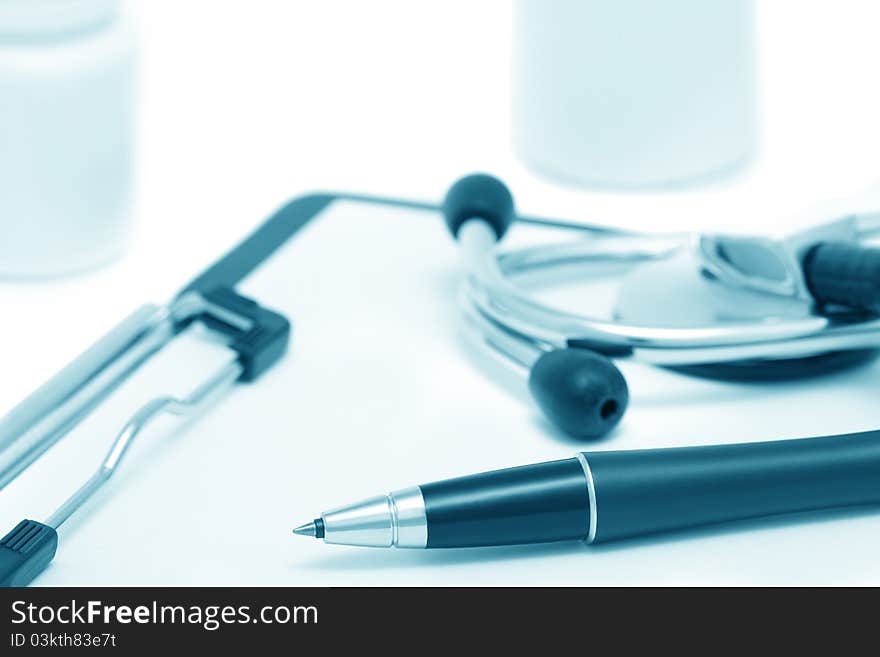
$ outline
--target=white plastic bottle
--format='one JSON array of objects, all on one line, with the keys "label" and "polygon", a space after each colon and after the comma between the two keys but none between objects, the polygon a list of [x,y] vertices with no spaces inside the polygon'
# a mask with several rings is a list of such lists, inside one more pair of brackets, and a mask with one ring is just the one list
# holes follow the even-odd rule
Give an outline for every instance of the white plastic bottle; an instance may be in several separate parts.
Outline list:
[{"label": "white plastic bottle", "polygon": [[0,276],[51,276],[95,267],[116,258],[124,249],[128,234],[131,179],[133,90],[135,43],[133,30],[121,11],[120,0],[0,0]]},{"label": "white plastic bottle", "polygon": [[576,184],[615,187],[638,187],[685,183],[731,170],[749,159],[755,147],[756,119],[755,25],[754,0],[517,0],[515,21],[513,122],[515,148],[526,164],[543,174]]}]

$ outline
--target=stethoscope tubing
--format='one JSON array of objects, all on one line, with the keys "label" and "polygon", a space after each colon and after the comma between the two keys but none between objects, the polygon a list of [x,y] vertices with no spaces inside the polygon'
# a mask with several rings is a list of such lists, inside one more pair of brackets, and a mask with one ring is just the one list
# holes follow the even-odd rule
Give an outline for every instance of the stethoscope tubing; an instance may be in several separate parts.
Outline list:
[{"label": "stethoscope tubing", "polygon": [[511,279],[518,274],[570,263],[624,263],[663,258],[687,243],[682,236],[657,237],[634,233],[607,237],[598,232],[595,239],[532,248],[497,255],[497,236],[486,222],[476,219],[462,224],[458,237],[467,276],[463,294],[465,310],[470,322],[486,335],[483,341],[526,368],[544,351],[584,342],[609,355],[635,359],[658,365],[688,365],[760,359],[794,358],[822,352],[880,347],[880,319],[838,325],[822,316],[793,319],[782,318],[713,327],[676,328],[639,326],[566,312],[540,303],[516,286]]}]

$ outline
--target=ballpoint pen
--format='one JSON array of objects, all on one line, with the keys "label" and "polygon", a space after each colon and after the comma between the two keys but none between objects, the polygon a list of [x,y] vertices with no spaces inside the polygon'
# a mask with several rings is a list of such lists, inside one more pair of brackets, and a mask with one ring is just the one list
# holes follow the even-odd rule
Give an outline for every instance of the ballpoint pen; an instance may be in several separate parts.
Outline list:
[{"label": "ballpoint pen", "polygon": [[322,513],[320,517],[293,530],[298,535],[312,536],[334,544],[381,547],[436,548],[490,546],[580,540],[596,543],[654,533],[780,514],[880,503],[880,430],[844,435],[738,444],[641,450],[583,452],[572,458],[500,470],[415,486]]}]

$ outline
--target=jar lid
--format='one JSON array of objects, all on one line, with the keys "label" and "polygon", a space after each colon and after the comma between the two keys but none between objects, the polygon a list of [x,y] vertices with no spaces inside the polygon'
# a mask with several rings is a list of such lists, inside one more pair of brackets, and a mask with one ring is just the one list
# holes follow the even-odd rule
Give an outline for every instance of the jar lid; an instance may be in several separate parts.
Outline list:
[{"label": "jar lid", "polygon": [[113,18],[119,9],[120,0],[0,0],[0,34],[23,36],[56,34],[86,29],[107,22]]}]

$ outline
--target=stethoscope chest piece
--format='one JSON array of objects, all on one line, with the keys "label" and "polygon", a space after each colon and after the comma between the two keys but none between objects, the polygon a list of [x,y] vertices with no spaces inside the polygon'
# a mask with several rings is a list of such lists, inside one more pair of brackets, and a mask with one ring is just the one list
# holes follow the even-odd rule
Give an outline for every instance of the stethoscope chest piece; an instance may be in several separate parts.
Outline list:
[{"label": "stethoscope chest piece", "polygon": [[674,328],[704,327],[709,328],[721,325],[741,325],[745,322],[758,322],[770,317],[802,319],[812,315],[812,304],[798,298],[768,294],[740,287],[729,286],[701,268],[692,251],[688,249],[682,249],[668,258],[635,265],[619,282],[613,309],[613,320],[628,324]]},{"label": "stethoscope chest piece", "polygon": [[[695,250],[684,248],[670,257],[636,265],[621,279],[613,311],[613,320],[628,324],[673,328],[737,326],[752,322],[807,319],[815,314],[814,304],[810,300],[796,296],[783,296],[741,286],[730,285],[702,267],[702,262]],[[737,361],[671,366],[676,370],[690,375],[727,380],[750,381],[779,381],[818,375],[862,364],[877,354],[874,349],[812,353],[794,357],[745,359]]]}]

